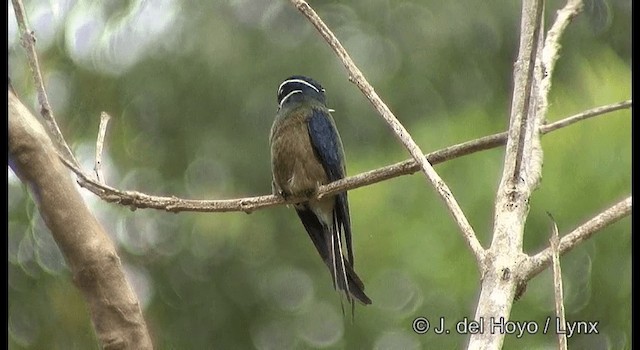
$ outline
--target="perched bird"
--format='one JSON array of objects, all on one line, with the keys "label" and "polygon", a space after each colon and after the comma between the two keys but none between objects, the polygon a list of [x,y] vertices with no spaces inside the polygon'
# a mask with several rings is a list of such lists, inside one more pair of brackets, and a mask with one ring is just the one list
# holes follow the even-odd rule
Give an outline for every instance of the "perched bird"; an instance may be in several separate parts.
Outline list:
[{"label": "perched bird", "polygon": [[[344,178],[346,173],[343,148],[342,143],[329,109],[326,105],[325,91],[318,82],[308,77],[296,75],[288,78],[281,83],[278,89],[277,96],[279,107],[271,129],[270,140],[273,181],[273,193],[284,197],[295,196],[308,197],[316,193],[319,186]],[[353,305],[354,298],[364,304],[371,304],[371,300],[364,292],[364,285],[354,270],[350,216],[346,191],[338,194],[327,196],[319,200],[313,199],[295,205],[295,209],[315,247],[330,270],[334,286],[344,291],[349,302]],[[342,236],[347,246],[344,250]]]}]

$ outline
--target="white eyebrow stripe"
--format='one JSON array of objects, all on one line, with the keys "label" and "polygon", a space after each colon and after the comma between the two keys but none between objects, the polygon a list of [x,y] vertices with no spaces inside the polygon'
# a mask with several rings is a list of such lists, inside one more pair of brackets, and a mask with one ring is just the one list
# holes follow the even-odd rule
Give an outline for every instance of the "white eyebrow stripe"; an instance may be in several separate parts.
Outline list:
[{"label": "white eyebrow stripe", "polygon": [[279,106],[281,108],[285,101],[292,95],[296,93],[302,93],[302,90],[293,90],[282,99]]},{"label": "white eyebrow stripe", "polygon": [[280,85],[278,91],[281,92],[283,86],[288,83],[301,83],[310,87],[319,93],[320,92],[318,89],[318,88],[306,81],[301,79],[289,79],[291,80],[286,80],[282,83]]}]

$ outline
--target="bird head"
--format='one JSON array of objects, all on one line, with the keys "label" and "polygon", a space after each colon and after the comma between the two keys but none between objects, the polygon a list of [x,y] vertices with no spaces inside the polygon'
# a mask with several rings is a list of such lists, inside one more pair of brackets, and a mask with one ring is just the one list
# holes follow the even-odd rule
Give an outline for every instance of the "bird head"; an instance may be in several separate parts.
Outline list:
[{"label": "bird head", "polygon": [[277,96],[279,108],[295,103],[299,103],[304,101],[317,102],[326,105],[325,89],[320,84],[320,83],[311,78],[299,75],[294,75],[284,80],[280,85],[278,89]]}]

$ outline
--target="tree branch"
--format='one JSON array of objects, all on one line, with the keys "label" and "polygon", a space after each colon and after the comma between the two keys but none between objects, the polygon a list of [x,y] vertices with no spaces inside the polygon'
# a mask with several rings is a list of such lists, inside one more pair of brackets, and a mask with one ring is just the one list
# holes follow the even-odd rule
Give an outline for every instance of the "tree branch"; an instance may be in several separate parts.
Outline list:
[{"label": "tree branch", "polygon": [[[185,199],[172,196],[155,196],[136,191],[120,190],[98,182],[91,176],[73,165],[61,156],[62,161],[78,176],[80,185],[84,187],[105,201],[128,206],[133,210],[138,209],[155,209],[173,212],[189,211],[196,212],[221,212],[242,211],[248,213],[261,209],[286,204],[295,204],[308,198],[289,198],[285,200],[278,196],[267,195],[234,199],[217,200]],[[413,158],[404,161],[348,177],[319,187],[317,196],[321,197],[378,183],[395,177],[412,174],[420,170],[419,166]],[[450,160],[477,152],[506,144],[507,132],[502,132],[447,147],[430,153],[426,155],[430,163],[435,165]],[[546,134],[586,119],[631,106],[632,102],[630,100],[594,108],[541,127],[539,132]]]},{"label": "tree branch", "polygon": [[57,244],[60,248],[71,271],[76,286],[82,293],[88,305],[94,327],[102,347],[106,349],[151,349],[152,345],[137,298],[127,282],[116,250],[108,235],[86,206],[67,169],[59,160],[59,156],[52,141],[39,122],[9,89],[8,139],[9,151],[9,163],[14,172],[29,188],[40,213]]},{"label": "tree branch", "polygon": [[443,200],[461,231],[463,238],[471,249],[478,262],[484,260],[484,249],[479,242],[474,231],[452,193],[446,184],[435,171],[421,150],[404,127],[398,120],[388,107],[380,98],[355,64],[337,38],[316,13],[304,0],[291,0],[292,4],[315,26],[325,40],[336,53],[348,72],[350,81],[358,87],[391,128],[395,135],[409,152]]},{"label": "tree branch", "polygon": [[35,47],[36,38],[28,26],[23,4],[21,0],[12,0],[15,15],[21,36],[21,43],[26,52],[29,65],[31,69],[34,81],[37,91],[38,100],[40,107],[40,113],[44,119],[49,131],[53,135],[56,147],[62,151],[64,156],[72,162],[75,166],[80,166],[65,140],[58,126],[53,114],[46,92]]},{"label": "tree branch", "polygon": [[102,170],[102,158],[104,142],[107,126],[109,121],[111,117],[106,112],[102,112],[101,115],[100,122],[99,131],[96,144],[96,153],[94,169],[95,170],[97,182],[104,184],[105,182],[104,176]]},{"label": "tree branch", "polygon": [[546,79],[543,89],[545,98],[547,96],[551,85],[551,78],[559,53],[561,47],[559,42],[566,28],[573,18],[579,14],[583,8],[583,0],[568,0],[564,8],[558,11],[557,14],[556,20],[548,32],[543,51],[542,52],[542,62],[544,66],[544,75]]},{"label": "tree branch", "polygon": [[[539,182],[542,163],[542,153],[539,141],[539,128],[543,115],[537,113],[539,100],[540,72],[539,53],[542,49],[543,10],[544,6],[542,0],[523,1],[519,53],[514,69],[514,89],[502,179],[497,192],[493,237],[491,245],[487,252],[487,259],[481,267],[483,274],[481,289],[474,319],[483,323],[484,329],[490,329],[490,320],[508,320],[519,281],[518,266],[526,257],[522,249],[524,227],[529,208],[528,201],[531,193]],[[471,335],[468,349],[498,349],[502,347],[505,335],[500,332],[484,332]]]},{"label": "tree branch", "polygon": [[[552,235],[549,241],[552,254],[553,280],[556,317],[558,324],[565,325],[565,312],[564,307],[562,275],[559,256],[559,237],[557,224],[549,212],[548,214],[551,219],[553,224]],[[567,350],[567,340],[566,333],[562,332],[557,332],[558,340],[558,350]]]},{"label": "tree branch", "polygon": [[[506,148],[505,167],[496,202],[496,220],[492,245],[487,252],[487,273],[482,283],[482,289],[476,314],[476,319],[508,319],[516,288],[530,278],[532,270],[540,268],[540,257],[532,259],[522,252],[522,243],[525,223],[528,212],[529,197],[541,178],[542,152],[539,141],[539,133],[545,127],[541,125],[548,110],[548,99],[553,71],[560,47],[559,41],[568,24],[582,9],[582,2],[578,0],[569,0],[563,9],[559,11],[555,22],[549,31],[546,39],[542,45],[543,14],[544,3],[540,0],[532,0],[523,2],[520,49],[519,56],[514,72],[515,85],[512,105],[510,129]],[[501,347],[505,335],[485,333],[471,335],[469,349],[492,349]],[[599,113],[598,109],[577,115],[576,119],[587,117],[591,113]],[[543,255],[547,266],[553,255],[548,251],[548,255]],[[560,254],[567,237],[560,242]]]},{"label": "tree branch", "polygon": [[[591,237],[597,232],[627,216],[630,215],[632,206],[632,197],[630,196],[612,206],[581,225],[566,235],[561,238],[559,245],[559,255],[563,255]],[[552,249],[549,247],[528,259],[523,266],[523,277],[526,282],[547,268],[551,262],[552,256]]]}]

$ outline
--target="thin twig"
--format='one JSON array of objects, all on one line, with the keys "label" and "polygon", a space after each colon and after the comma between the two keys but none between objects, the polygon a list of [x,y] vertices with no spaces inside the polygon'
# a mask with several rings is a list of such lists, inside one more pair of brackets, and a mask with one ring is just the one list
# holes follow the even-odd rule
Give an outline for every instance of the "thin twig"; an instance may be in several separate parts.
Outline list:
[{"label": "thin twig", "polygon": [[571,20],[581,12],[583,8],[583,0],[568,0],[565,6],[557,12],[556,20],[548,32],[545,42],[542,55],[542,62],[544,66],[544,76],[548,81],[543,88],[548,94],[551,84],[551,77],[558,57],[561,46],[559,42],[567,27]]},{"label": "thin twig", "polygon": [[474,231],[452,193],[446,184],[435,171],[424,154],[408,132],[374,90],[337,38],[311,7],[303,0],[290,0],[293,4],[317,29],[325,40],[336,53],[348,72],[350,81],[356,85],[373,105],[376,110],[384,119],[393,131],[395,136],[399,139],[417,163],[444,202],[460,229],[463,237],[474,254],[478,262],[482,261],[484,257],[484,249],[478,240]]},{"label": "thin twig", "polygon": [[[414,159],[407,160],[369,171],[337,181],[327,184],[324,188],[327,192],[321,192],[325,195],[333,194],[346,190],[356,189],[362,187],[400,176],[412,174],[420,170],[420,167]],[[436,165],[446,161],[481,151],[497,147],[506,143],[507,136],[507,132],[501,132],[461,143],[428,153],[426,156],[430,164]],[[544,135],[586,119],[601,115],[618,110],[631,107],[633,101],[628,100],[620,102],[597,107],[587,110],[552,123],[540,126],[540,134]]]},{"label": "thin twig", "polygon": [[[565,326],[565,313],[563,299],[563,289],[562,276],[559,258],[559,237],[557,224],[550,213],[547,213],[551,219],[553,224],[551,237],[549,241],[552,254],[553,280],[555,303],[556,319],[558,320],[557,324]],[[559,328],[557,331],[558,339],[558,350],[567,350],[567,343],[566,332],[561,332]]]},{"label": "thin twig", "polygon": [[92,177],[73,165],[61,155],[60,158],[64,164],[78,176],[78,181],[79,185],[87,189],[95,194],[105,201],[122,205],[129,206],[132,210],[149,208],[163,210],[176,213],[181,211],[204,212],[224,212],[241,211],[249,213],[257,209],[270,207],[282,204],[292,204],[305,200],[305,198],[288,198],[286,201],[279,196],[269,195],[223,200],[204,200],[184,199],[173,196],[169,197],[165,196],[155,196],[136,191],[123,191],[101,183],[96,182]]},{"label": "thin twig", "polygon": [[601,106],[590,109],[574,115],[553,123],[544,125],[540,127],[540,132],[544,134],[577,122],[586,119],[596,116],[626,108],[630,108],[632,105],[632,100],[626,100],[620,102]]},{"label": "thin twig", "polygon": [[[79,184],[108,202],[125,204],[133,209],[142,209],[146,208],[178,212],[184,211],[207,212],[221,212],[238,211],[249,212],[282,204],[292,204],[304,199],[290,198],[286,201],[276,196],[269,195],[236,199],[216,200],[182,199],[174,196],[168,197],[155,196],[134,191],[120,190],[94,181],[91,176],[61,157],[66,165],[79,176]],[[319,187],[317,196],[324,196],[362,187],[384,181],[395,177],[412,174],[419,171],[419,165],[412,159],[404,161],[348,177]],[[451,146],[432,152],[426,155],[431,164],[436,164],[484,150],[494,148],[504,144],[506,140],[506,131]],[[541,133],[549,133],[591,117],[602,115],[613,110],[631,106],[631,101],[625,101],[620,103],[594,108],[547,125],[541,126]]]},{"label": "thin twig", "polygon": [[29,29],[23,3],[22,0],[12,0],[15,15],[21,36],[21,43],[25,50],[34,81],[37,91],[38,100],[40,107],[40,113],[54,139],[54,143],[57,148],[61,149],[65,157],[69,159],[72,164],[79,167],[79,163],[71,151],[62,134],[53,115],[52,109],[49,102],[45,88],[35,46],[36,39],[33,31]]},{"label": "thin twig", "polygon": [[104,142],[106,132],[109,121],[111,117],[106,112],[102,112],[100,120],[99,131],[96,143],[96,153],[95,164],[94,168],[96,175],[98,183],[105,184],[104,176],[102,170],[102,158]]},{"label": "thin twig", "polygon": [[[595,233],[627,216],[631,213],[632,203],[632,196],[626,198],[600,213],[561,238],[559,246],[559,251],[560,255],[564,254],[576,247],[582,242],[588,239]],[[522,266],[526,267],[523,276],[525,281],[529,280],[541,272],[551,263],[552,255],[551,248],[547,248],[528,259],[527,263]]]}]

